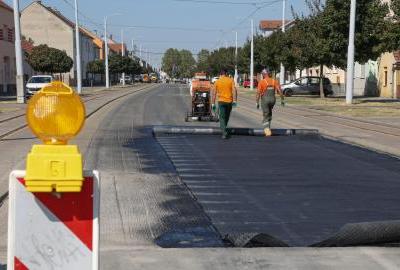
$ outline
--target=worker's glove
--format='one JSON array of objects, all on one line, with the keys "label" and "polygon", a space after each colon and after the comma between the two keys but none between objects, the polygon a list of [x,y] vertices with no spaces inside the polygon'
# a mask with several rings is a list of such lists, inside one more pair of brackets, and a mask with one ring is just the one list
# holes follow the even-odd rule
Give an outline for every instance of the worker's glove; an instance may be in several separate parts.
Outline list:
[{"label": "worker's glove", "polygon": [[256,105],[257,111],[260,107],[260,104],[258,103],[256,103]]},{"label": "worker's glove", "polygon": [[281,100],[281,105],[283,108],[286,104],[284,100]]},{"label": "worker's glove", "polygon": [[216,110],[216,105],[214,104],[212,104],[212,110],[215,114]]},{"label": "worker's glove", "polygon": [[233,108],[236,108],[237,106],[237,102],[233,102],[232,105]]}]

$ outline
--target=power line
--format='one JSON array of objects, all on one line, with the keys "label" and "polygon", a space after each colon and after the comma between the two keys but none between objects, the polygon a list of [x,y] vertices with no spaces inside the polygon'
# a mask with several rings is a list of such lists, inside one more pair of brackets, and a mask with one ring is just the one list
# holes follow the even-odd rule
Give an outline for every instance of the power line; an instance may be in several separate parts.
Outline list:
[{"label": "power line", "polygon": [[167,30],[186,31],[191,31],[191,32],[195,31],[204,32],[211,32],[209,31],[217,32],[222,31],[222,29],[198,28],[193,28],[175,27],[155,26],[138,25],[134,25],[116,24],[109,24],[110,27],[114,27],[131,28],[137,28],[150,29]]},{"label": "power line", "polygon": [[224,1],[219,1],[201,0],[173,0],[171,1],[179,2],[198,3],[216,4],[220,4],[239,5],[254,5],[252,6],[262,5],[271,1],[248,2],[242,2]]},{"label": "power line", "polygon": [[277,3],[281,2],[281,0],[272,0],[274,1],[270,1],[264,5],[258,7],[242,20],[234,27],[229,30],[230,31],[223,31],[223,33],[220,39],[216,44],[214,47],[215,48],[221,46],[222,39],[227,35],[227,33],[234,31],[234,30],[245,22],[259,11],[269,6],[271,6]]}]

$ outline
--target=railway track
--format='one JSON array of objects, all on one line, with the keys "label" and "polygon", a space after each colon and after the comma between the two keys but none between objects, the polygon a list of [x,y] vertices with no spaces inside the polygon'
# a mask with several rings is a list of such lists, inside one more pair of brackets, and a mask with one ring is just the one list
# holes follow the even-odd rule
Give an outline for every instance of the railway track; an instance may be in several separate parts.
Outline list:
[{"label": "railway track", "polygon": [[[25,120],[25,113],[21,113],[11,117],[0,120],[0,141],[9,136],[27,127],[27,124]],[[122,98],[150,88],[151,86],[149,85],[121,95],[117,95],[116,97],[109,100],[102,104],[98,107],[89,113],[87,113],[86,118],[88,118],[105,106],[117,100]],[[94,97],[90,96],[82,98],[85,104],[89,104],[110,94],[109,92],[95,95]]]},{"label": "railway track", "polygon": [[[400,128],[389,124],[372,122],[361,119],[355,120],[347,117],[341,116],[325,113],[321,113],[311,109],[302,109],[290,107],[285,107],[284,109],[280,109],[280,107],[277,107],[280,114],[290,115],[296,118],[313,119],[311,120],[325,123],[328,121],[345,127],[349,127],[366,131],[374,132],[379,134],[383,134],[391,136],[398,138],[400,137]],[[253,106],[255,102],[250,99],[245,97],[240,97],[240,101]],[[252,110],[246,109],[250,111]]]}]

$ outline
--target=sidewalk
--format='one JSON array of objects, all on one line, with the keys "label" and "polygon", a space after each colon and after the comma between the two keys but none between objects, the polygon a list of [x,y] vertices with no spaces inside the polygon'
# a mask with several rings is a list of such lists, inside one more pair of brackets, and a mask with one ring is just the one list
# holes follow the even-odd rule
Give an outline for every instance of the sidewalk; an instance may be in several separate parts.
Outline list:
[{"label": "sidewalk", "polygon": [[[370,116],[367,112],[365,117],[353,117],[339,113],[347,107],[343,105],[330,105],[330,108],[337,108],[331,111],[321,110],[321,107],[315,107],[304,105],[292,105],[289,97],[285,108],[276,105],[274,116],[275,125],[284,126],[294,128],[307,128],[318,129],[322,135],[337,140],[367,148],[380,152],[395,156],[400,157],[400,104],[395,104],[394,112],[386,116]],[[257,113],[257,111],[254,107],[253,95],[245,94],[240,90],[239,97],[239,106],[243,106]],[[377,102],[373,107],[387,107],[386,103],[380,106]],[[258,114],[262,113],[258,111]]]}]

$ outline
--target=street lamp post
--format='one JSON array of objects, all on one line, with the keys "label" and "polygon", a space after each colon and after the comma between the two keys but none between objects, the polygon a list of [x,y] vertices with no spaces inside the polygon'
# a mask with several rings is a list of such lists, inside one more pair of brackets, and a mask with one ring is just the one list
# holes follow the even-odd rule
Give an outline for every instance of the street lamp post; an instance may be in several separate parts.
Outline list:
[{"label": "street lamp post", "polygon": [[237,88],[238,84],[238,33],[239,32],[235,31],[235,72],[234,77],[235,85]]},{"label": "street lamp post", "polygon": [[352,104],[353,95],[354,79],[354,56],[355,52],[354,43],[355,28],[356,8],[356,0],[351,0],[350,20],[349,35],[348,53],[347,66],[347,71],[346,92],[346,103],[348,104]]},{"label": "street lamp post", "polygon": [[77,0],[75,0],[75,36],[76,44],[75,42],[76,48],[76,56],[77,82],[77,90],[78,94],[81,94],[82,90],[82,77],[81,62],[80,43],[80,33],[79,29],[78,12],[78,7]]},{"label": "street lamp post", "polygon": [[[124,43],[124,32],[122,28],[121,31],[121,56],[123,57],[125,56]],[[122,85],[125,86],[125,72],[123,72],[122,75]]]},{"label": "street lamp post", "polygon": [[23,62],[22,54],[21,35],[20,25],[19,4],[19,0],[14,0],[13,3],[14,14],[15,36],[15,44],[16,66],[16,76],[17,98],[17,103],[24,103],[25,101],[24,81]]},{"label": "street lamp post", "polygon": [[120,13],[117,13],[107,16],[104,17],[104,33],[105,51],[105,65],[106,83],[106,88],[110,88],[109,71],[108,50],[107,32],[107,21],[108,17],[119,15],[121,15]]},{"label": "street lamp post", "polygon": [[[286,0],[283,0],[283,4],[282,19],[282,32],[285,33],[285,26],[286,22],[285,18],[286,8]],[[284,63],[281,63],[280,68],[280,83],[282,86],[285,82],[285,68],[283,64]]]},{"label": "street lamp post", "polygon": [[254,90],[254,83],[253,79],[254,75],[254,22],[252,18],[251,23],[251,55],[250,72],[250,89],[253,90]]}]

